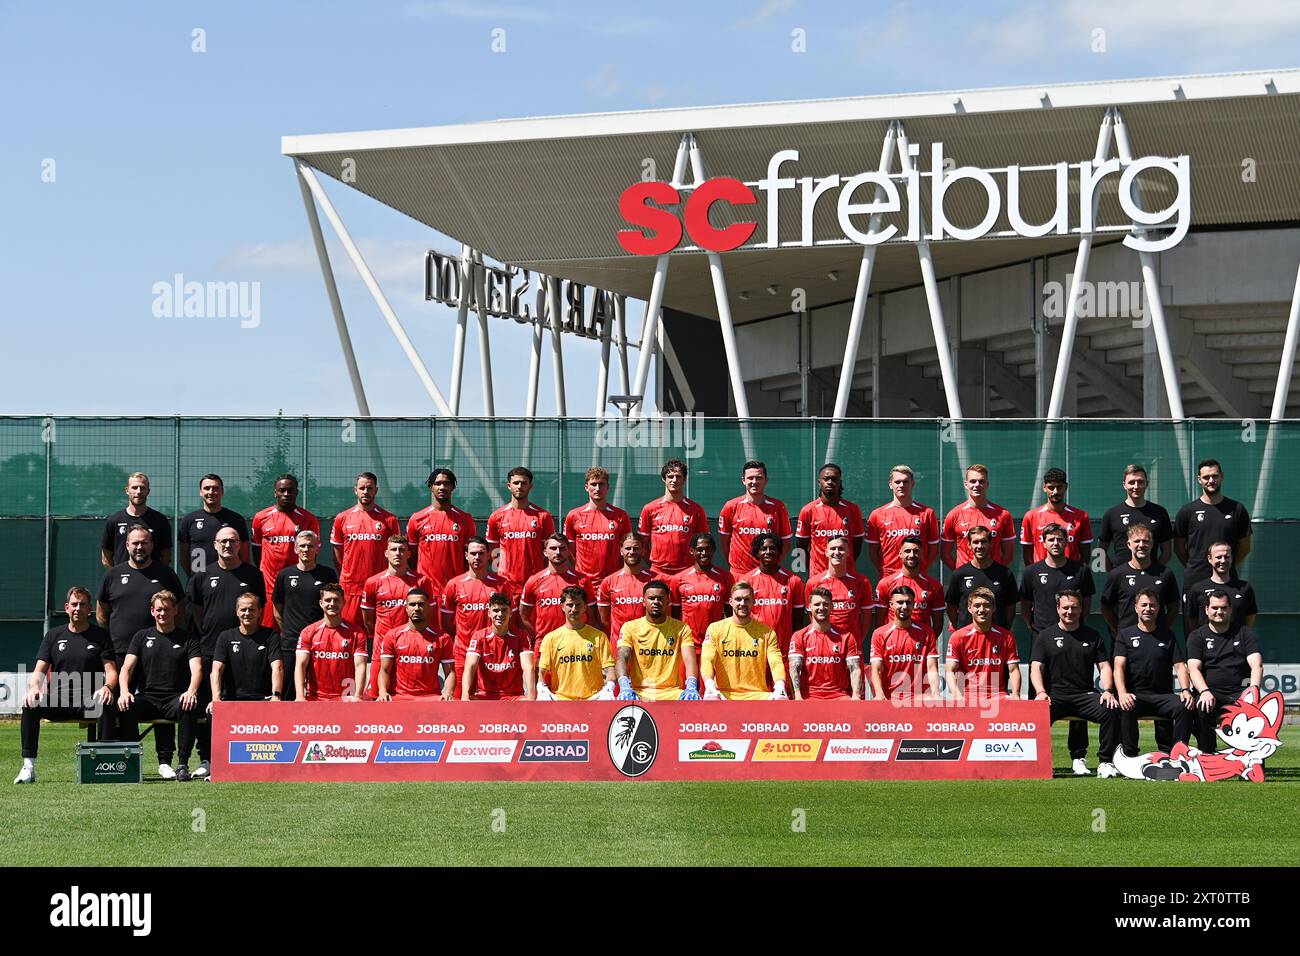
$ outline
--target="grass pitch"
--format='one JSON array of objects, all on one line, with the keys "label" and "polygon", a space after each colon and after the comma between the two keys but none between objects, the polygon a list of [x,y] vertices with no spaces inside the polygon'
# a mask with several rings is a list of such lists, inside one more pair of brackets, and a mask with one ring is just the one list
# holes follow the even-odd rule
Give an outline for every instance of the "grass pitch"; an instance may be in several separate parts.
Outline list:
[{"label": "grass pitch", "polygon": [[[1267,783],[1171,784],[1069,777],[1063,725],[1053,731],[1056,778],[1048,781],[645,783],[177,783],[149,782],[142,786],[80,786],[75,783],[76,726],[45,725],[36,786],[11,786],[20,764],[19,723],[6,719],[0,729],[0,836],[8,865],[170,865],[783,865],[1293,865],[1300,852],[1300,741],[1283,747],[1269,763]],[[147,740],[144,766],[157,769]],[[1149,726],[1144,726],[1143,748],[1153,749]]]}]

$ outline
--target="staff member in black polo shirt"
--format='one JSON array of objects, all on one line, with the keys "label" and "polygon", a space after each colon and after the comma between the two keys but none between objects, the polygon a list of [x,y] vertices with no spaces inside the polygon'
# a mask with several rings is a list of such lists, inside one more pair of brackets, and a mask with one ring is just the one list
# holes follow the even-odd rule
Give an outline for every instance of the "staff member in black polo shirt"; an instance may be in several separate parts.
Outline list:
[{"label": "staff member in black polo shirt", "polygon": [[159,775],[164,779],[189,780],[188,759],[194,744],[199,689],[202,673],[198,638],[176,626],[177,597],[171,591],[161,591],[153,596],[151,603],[154,626],[141,630],[132,638],[122,671],[118,704],[121,736],[125,740],[139,739],[138,721],[164,719],[174,721],[179,727],[180,749],[180,768],[174,772],[171,767],[172,752],[160,750]]},{"label": "staff member in black polo shirt", "polygon": [[[1136,624],[1120,628],[1114,644],[1114,680],[1121,711],[1121,744],[1127,757],[1139,755],[1138,717],[1155,716],[1155,734],[1157,751],[1168,754],[1175,740],[1187,743],[1191,731],[1194,701],[1190,689],[1190,677],[1183,653],[1172,631],[1159,623],[1160,596],[1153,588],[1144,588],[1137,594],[1135,602]],[[1177,671],[1178,694],[1174,693],[1174,674]]]},{"label": "staff member in black polo shirt", "polygon": [[[281,700],[283,696],[284,673],[279,655],[279,636],[273,629],[261,626],[261,606],[255,594],[245,592],[236,599],[236,611],[240,626],[222,632],[216,638],[210,685],[212,700],[263,701],[270,699]],[[206,713],[211,714],[213,705],[209,702]]]},{"label": "staff member in black polo shirt", "polygon": [[1206,556],[1211,543],[1222,541],[1228,543],[1234,550],[1234,566],[1245,560],[1251,549],[1252,528],[1249,514],[1241,503],[1222,495],[1223,472],[1219,462],[1213,459],[1204,459],[1198,466],[1198,481],[1203,489],[1202,496],[1179,509],[1174,521],[1174,550],[1186,569],[1184,583],[1185,588],[1209,576],[1210,570]]},{"label": "staff member in black polo shirt", "polygon": [[1090,612],[1091,597],[1095,592],[1091,572],[1083,562],[1066,557],[1067,531],[1063,525],[1052,523],[1043,528],[1042,538],[1046,554],[1043,560],[1030,564],[1022,573],[1019,591],[1021,602],[1021,615],[1029,629],[1031,637],[1036,637],[1039,632],[1058,623],[1057,596],[1061,591],[1074,591],[1081,596],[1081,620],[1085,620]]},{"label": "staff member in black polo shirt", "polygon": [[972,623],[967,600],[970,593],[980,587],[986,588],[995,595],[994,623],[1010,628],[1018,595],[1014,576],[1007,567],[993,560],[992,556],[994,544],[991,531],[986,526],[976,525],[967,532],[967,542],[973,558],[954,571],[944,595],[949,619],[954,629],[964,627]]},{"label": "staff member in black polo shirt", "polygon": [[[1033,643],[1031,670],[1031,682],[1038,700],[1049,701],[1051,722],[1075,715],[1100,724],[1099,763],[1096,776],[1103,778],[1118,776],[1118,771],[1112,762],[1120,733],[1118,702],[1112,692],[1112,675],[1109,660],[1102,637],[1093,629],[1081,623],[1082,597],[1078,592],[1066,590],[1055,595],[1059,622],[1039,632]],[[1086,733],[1081,748],[1070,742],[1072,769],[1076,775],[1086,775]],[[1101,694],[1096,693],[1093,684],[1093,668],[1100,670]]]},{"label": "staff member in black polo shirt", "polygon": [[87,589],[74,585],[67,594],[64,608],[69,622],[51,630],[43,638],[23,701],[21,724],[22,767],[14,784],[34,783],[41,720],[68,721],[97,717],[99,739],[114,740],[116,725],[111,706],[119,677],[109,632],[90,621],[91,595]]},{"label": "staff member in black polo shirt", "polygon": [[317,563],[320,546],[319,534],[309,530],[301,530],[295,537],[296,564],[285,567],[278,572],[273,589],[272,601],[275,621],[280,630],[280,655],[286,678],[283,689],[285,701],[296,698],[295,682],[292,676],[295,672],[298,636],[303,628],[323,617],[320,601],[320,590],[325,584],[338,584],[338,576],[334,569]]},{"label": "staff member in black polo shirt", "polygon": [[1172,536],[1172,522],[1166,509],[1146,499],[1148,479],[1145,467],[1134,462],[1125,467],[1123,485],[1126,494],[1125,501],[1106,510],[1101,521],[1097,538],[1104,551],[1107,571],[1127,560],[1130,554],[1127,544],[1127,534],[1130,528],[1141,525],[1150,529],[1153,537],[1153,561],[1168,566],[1170,557]]},{"label": "staff member in black polo shirt", "polygon": [[1149,529],[1141,524],[1130,527],[1127,537],[1130,553],[1129,561],[1110,570],[1101,598],[1101,613],[1113,636],[1122,628],[1132,627],[1138,620],[1135,604],[1137,595],[1144,590],[1156,591],[1159,604],[1157,626],[1164,627],[1178,608],[1180,599],[1176,578],[1168,568],[1152,560],[1153,537]]},{"label": "staff member in black polo shirt", "polygon": [[1217,749],[1215,729],[1224,708],[1233,703],[1248,689],[1253,691],[1257,701],[1262,677],[1262,655],[1256,634],[1251,628],[1230,623],[1230,599],[1225,591],[1211,591],[1206,600],[1207,624],[1194,630],[1188,639],[1187,654],[1191,682],[1196,692],[1196,726],[1197,746],[1201,751],[1212,752]]},{"label": "staff member in black polo shirt", "polygon": [[1216,590],[1221,590],[1228,594],[1230,603],[1230,618],[1232,623],[1252,627],[1258,610],[1256,595],[1251,584],[1235,574],[1232,568],[1233,553],[1231,546],[1224,542],[1217,542],[1209,546],[1207,555],[1211,571],[1210,577],[1186,587],[1183,596],[1184,626],[1186,635],[1207,622],[1205,607],[1208,594]]},{"label": "staff member in black polo shirt", "polygon": [[128,506],[111,515],[106,521],[101,541],[101,562],[106,569],[127,561],[128,555],[126,539],[133,526],[142,525],[152,533],[154,550],[160,563],[170,567],[172,546],[172,527],[166,516],[147,505],[150,489],[149,477],[140,471],[128,476],[125,488],[128,500]]},{"label": "staff member in black polo shirt", "polygon": [[201,477],[199,490],[203,507],[184,516],[178,524],[178,542],[183,566],[188,577],[203,573],[218,561],[214,542],[217,534],[223,527],[233,527],[238,531],[241,542],[240,555],[245,562],[249,559],[249,532],[244,516],[223,506],[224,484],[219,475],[209,473]]}]

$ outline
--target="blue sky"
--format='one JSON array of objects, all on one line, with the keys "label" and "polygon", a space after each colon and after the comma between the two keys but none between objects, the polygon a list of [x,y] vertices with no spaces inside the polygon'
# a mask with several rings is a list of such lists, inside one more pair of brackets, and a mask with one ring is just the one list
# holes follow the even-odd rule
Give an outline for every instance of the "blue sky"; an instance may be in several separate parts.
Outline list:
[{"label": "blue sky", "polygon": [[[9,348],[0,413],[121,414],[348,414],[356,411],[289,160],[279,154],[280,135],[432,125],[522,116],[1294,67],[1300,42],[1300,3],[1136,2],[840,3],[787,0],[699,3],[472,3],[466,0],[352,3],[234,3],[0,4],[0,283]],[[456,243],[331,181],[325,186],[445,393],[449,386],[454,311],[422,300],[419,257],[426,247],[455,251]],[[340,248],[331,249],[373,413],[383,415],[429,415],[431,404]],[[178,273],[194,281],[257,281],[261,293],[259,327],[242,329],[237,319],[155,318],[152,287]],[[524,327],[492,319],[497,414],[523,414],[529,336]],[[569,413],[590,414],[595,390],[595,346],[567,339]],[[470,337],[463,413],[479,411],[478,355]],[[539,414],[554,410],[548,364],[544,365]],[[790,50],[794,29],[806,30],[806,53]],[[490,51],[495,28],[506,30],[506,52]],[[1096,29],[1105,30],[1106,52],[1091,51]],[[205,52],[192,51],[194,29],[204,30]]]}]

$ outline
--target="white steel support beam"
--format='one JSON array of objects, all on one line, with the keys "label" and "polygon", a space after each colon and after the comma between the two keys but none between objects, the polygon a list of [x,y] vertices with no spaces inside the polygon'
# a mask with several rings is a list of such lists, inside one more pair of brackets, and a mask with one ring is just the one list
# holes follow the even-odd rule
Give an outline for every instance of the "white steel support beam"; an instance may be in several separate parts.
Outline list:
[{"label": "white steel support beam", "polygon": [[458,265],[459,277],[459,291],[457,311],[457,325],[453,351],[452,374],[449,401],[453,414],[459,415],[464,362],[465,344],[472,277],[472,251],[468,245],[462,243],[460,260]]},{"label": "white steel support beam", "polygon": [[[601,357],[597,383],[595,405],[595,418],[599,420],[604,419],[608,396],[608,383],[613,325],[615,321],[614,316],[607,311],[606,320],[601,336]],[[600,290],[596,290],[595,295],[605,295]],[[614,310],[617,311],[618,306],[614,304]]]},{"label": "white steel support beam", "polygon": [[360,415],[367,417],[371,414],[365,394],[349,332],[339,296],[334,275],[320,225],[316,207],[312,192],[304,175],[305,167],[301,162],[295,160],[295,169],[321,271],[358,409]]},{"label": "white steel support beam", "polygon": [[1289,391],[1296,358],[1297,342],[1300,337],[1300,270],[1298,268],[1283,346],[1277,381],[1270,416],[1270,421],[1254,504],[1250,514],[1258,518],[1265,515],[1274,468],[1280,425],[1285,416],[1289,400]]},{"label": "white steel support beam", "polygon": [[[544,315],[538,315],[532,325],[532,344],[530,360],[526,412],[526,417],[533,418],[536,414],[540,376],[540,369],[543,335],[543,327]],[[541,281],[548,282],[550,278],[546,277]]]},{"label": "white steel support beam", "polygon": [[626,315],[626,295],[618,294],[615,298],[615,316],[618,332],[618,343],[620,378],[622,390],[621,394],[626,395],[630,394],[630,385]]},{"label": "white steel support beam", "polygon": [[560,278],[550,276],[548,292],[551,332],[556,414],[562,418],[567,415],[567,411],[562,344],[562,324],[560,286]]},{"label": "white steel support beam", "polygon": [[[664,294],[670,255],[664,253],[657,258],[649,299],[643,316],[640,349],[633,387],[627,394],[641,396],[637,414],[645,407],[644,394],[654,353],[658,325]],[[691,137],[689,133],[682,136],[675,158],[671,182],[674,187],[681,188],[685,176]]]},{"label": "white steel support beam", "polygon": [[482,252],[475,252],[475,260],[480,268],[477,271],[481,282],[475,284],[478,302],[478,319],[480,354],[480,367],[482,383],[484,415],[489,418],[495,417],[494,393],[491,364],[488,310],[491,304],[488,302],[487,273],[483,266]]},{"label": "white steel support beam", "polygon": [[387,300],[383,292],[311,169],[298,162],[299,173],[331,224],[345,250],[352,261],[389,327],[426,390],[439,414],[445,417],[454,417],[453,413]]}]

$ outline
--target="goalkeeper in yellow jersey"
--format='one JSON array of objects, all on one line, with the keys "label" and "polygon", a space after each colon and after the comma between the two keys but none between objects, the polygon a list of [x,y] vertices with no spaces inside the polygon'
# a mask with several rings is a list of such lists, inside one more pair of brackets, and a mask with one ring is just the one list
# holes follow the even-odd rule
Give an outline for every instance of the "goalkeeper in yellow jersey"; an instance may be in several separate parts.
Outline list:
[{"label": "goalkeeper in yellow jersey", "polygon": [[583,587],[571,586],[561,592],[561,604],[566,620],[564,625],[546,634],[541,641],[537,664],[539,676],[536,689],[537,700],[553,700],[614,699],[614,665],[607,636],[601,631],[585,623],[587,597]]},{"label": "goalkeeper in yellow jersey", "polygon": [[[616,667],[620,691],[618,700],[700,700],[694,639],[690,626],[670,616],[671,588],[665,581],[656,579],[646,583],[642,589],[644,616],[623,623],[618,641]],[[685,684],[682,676],[684,666]]]},{"label": "goalkeeper in yellow jersey", "polygon": [[[736,699],[740,700],[789,699],[785,687],[786,674],[777,637],[773,629],[752,617],[754,589],[748,582],[738,581],[731,589],[732,616],[710,624],[703,642],[701,672],[706,690],[703,699]],[[767,688],[769,672],[773,688],[770,693]]]}]

